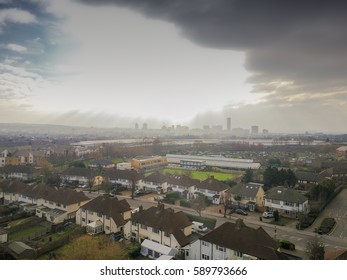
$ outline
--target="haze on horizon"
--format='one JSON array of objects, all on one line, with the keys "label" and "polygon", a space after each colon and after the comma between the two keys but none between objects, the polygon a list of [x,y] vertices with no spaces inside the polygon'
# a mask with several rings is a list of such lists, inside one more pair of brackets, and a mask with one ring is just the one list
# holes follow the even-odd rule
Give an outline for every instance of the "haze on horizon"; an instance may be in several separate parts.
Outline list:
[{"label": "haze on horizon", "polygon": [[159,1],[149,0],[0,0],[0,123],[35,123],[106,127],[134,127],[135,123],[147,122],[150,128],[159,128],[163,125],[180,124],[200,128],[204,125],[225,125],[227,116],[232,118],[232,127],[248,127],[255,125],[277,132],[319,131],[326,132],[346,132],[347,109],[347,33],[347,1],[281,0],[254,0],[165,0]]}]

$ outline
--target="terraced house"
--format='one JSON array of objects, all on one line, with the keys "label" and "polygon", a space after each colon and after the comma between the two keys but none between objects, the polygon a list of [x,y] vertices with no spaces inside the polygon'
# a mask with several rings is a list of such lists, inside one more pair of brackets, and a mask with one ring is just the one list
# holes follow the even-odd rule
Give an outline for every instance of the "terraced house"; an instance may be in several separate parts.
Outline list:
[{"label": "terraced house", "polygon": [[142,244],[141,249],[142,254],[151,258],[157,258],[163,255],[169,254],[176,255],[180,249],[190,243],[189,237],[192,233],[192,224],[183,212],[174,212],[172,208],[165,209],[163,204],[156,206],[154,206],[136,213],[126,225],[124,229],[125,238],[134,240]]},{"label": "terraced house", "polygon": [[279,244],[260,227],[256,229],[246,226],[240,218],[235,223],[227,222],[212,231],[201,237],[190,245],[185,248],[189,253],[186,254],[186,259],[195,260],[255,260],[259,259],[266,260],[271,260],[288,259],[279,250]]},{"label": "terraced house", "polygon": [[206,179],[206,180],[200,182],[195,186],[196,188],[196,192],[197,192],[205,196],[210,200],[211,200],[213,204],[220,204],[221,202],[221,198],[222,198],[224,194],[223,193],[229,189],[228,185],[222,182],[217,180],[212,176],[211,177]]},{"label": "terraced house", "polygon": [[124,199],[119,201],[116,197],[112,198],[105,196],[99,196],[84,205],[78,209],[76,216],[76,224],[86,227],[86,231],[91,235],[97,234],[103,232],[107,234],[123,231],[123,228],[126,223],[131,217],[131,209],[129,203]]}]

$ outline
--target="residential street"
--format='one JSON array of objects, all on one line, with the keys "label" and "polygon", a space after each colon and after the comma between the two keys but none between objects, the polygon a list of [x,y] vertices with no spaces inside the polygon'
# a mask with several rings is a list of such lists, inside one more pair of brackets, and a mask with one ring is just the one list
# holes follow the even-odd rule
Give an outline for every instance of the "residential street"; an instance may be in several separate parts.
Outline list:
[{"label": "residential street", "polygon": [[317,227],[319,227],[323,219],[329,217],[336,219],[336,224],[329,236],[344,238],[347,244],[347,189],[343,189],[334,199],[323,211],[318,219],[314,223],[310,228],[313,231]]},{"label": "residential street", "polygon": [[[252,227],[256,227],[261,226],[270,235],[279,239],[283,239],[288,240],[296,244],[296,249],[303,251],[305,250],[306,244],[310,239],[318,235],[308,231],[300,231],[296,229],[292,226],[281,227],[272,225],[268,223],[259,221],[259,217],[249,216],[242,216],[235,214],[231,215],[230,217],[224,218],[222,214],[212,212],[208,211],[203,211],[203,216],[216,218],[217,222],[216,227],[227,221],[234,221],[239,218],[244,219],[245,224]],[[347,240],[335,236],[319,235],[318,236],[324,245],[325,243],[326,251],[334,251],[340,249],[347,249]],[[132,208],[136,208],[142,205],[145,209],[152,206],[157,205],[157,202],[148,199],[143,197],[136,197],[135,199],[131,199],[127,196],[119,196],[119,198],[126,198],[128,202]],[[197,213],[192,209],[187,208],[174,205],[165,204],[166,206],[174,209],[177,211],[181,211],[192,214],[196,215]]]}]

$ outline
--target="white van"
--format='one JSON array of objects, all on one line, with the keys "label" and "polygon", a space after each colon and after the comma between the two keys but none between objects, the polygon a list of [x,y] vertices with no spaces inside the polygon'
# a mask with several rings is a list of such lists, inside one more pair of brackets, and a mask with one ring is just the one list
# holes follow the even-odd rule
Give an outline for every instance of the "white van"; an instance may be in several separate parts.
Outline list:
[{"label": "white van", "polygon": [[208,228],[207,230],[207,227],[204,227],[203,223],[195,221],[193,221],[192,224],[192,231],[194,232],[198,232],[202,233],[203,232],[207,232]]}]

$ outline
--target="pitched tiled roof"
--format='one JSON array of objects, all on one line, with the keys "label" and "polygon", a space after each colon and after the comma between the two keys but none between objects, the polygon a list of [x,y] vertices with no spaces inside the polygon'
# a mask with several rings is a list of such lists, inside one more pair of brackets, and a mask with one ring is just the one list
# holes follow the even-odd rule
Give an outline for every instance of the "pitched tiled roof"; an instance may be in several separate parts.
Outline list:
[{"label": "pitched tiled roof", "polygon": [[265,185],[261,184],[255,183],[248,183],[246,184],[240,184],[235,186],[231,188],[230,192],[235,195],[239,195],[243,197],[251,197],[255,198],[260,188],[261,188]]},{"label": "pitched tiled roof", "polygon": [[1,180],[0,183],[0,191],[8,193],[19,193],[24,190],[27,186],[26,184],[16,180]]},{"label": "pitched tiled roof", "polygon": [[214,177],[210,177],[203,181],[199,182],[196,186],[196,188],[202,189],[206,189],[220,192],[229,189],[229,186],[226,184],[220,181],[215,179]]},{"label": "pitched tiled roof", "polygon": [[158,172],[155,172],[144,178],[144,181],[148,182],[159,183],[161,184],[167,182],[168,178],[167,176],[157,171]]},{"label": "pitched tiled roof", "polygon": [[217,245],[262,259],[269,260],[273,260],[277,259],[282,258],[282,254],[280,254],[277,250],[280,246],[260,227],[257,229],[251,228],[245,225],[242,220],[238,219],[235,223],[227,222],[200,238],[200,240],[206,241]]},{"label": "pitched tiled roof", "polygon": [[99,196],[82,206],[84,207],[81,208],[91,211],[98,213],[99,213],[110,216],[118,226],[124,225],[126,222],[123,218],[122,213],[126,212],[131,210],[129,203],[124,199],[123,200],[119,200],[115,197],[112,198],[107,196]]},{"label": "pitched tiled roof", "polygon": [[1,167],[0,169],[0,173],[10,174],[13,173],[17,173],[30,174],[34,173],[34,168],[30,166],[22,165],[8,165],[4,167]]},{"label": "pitched tiled roof", "polygon": [[293,203],[302,203],[308,200],[305,196],[301,194],[296,190],[288,188],[280,187],[274,187],[267,192],[265,196],[268,199],[270,199],[282,201]]},{"label": "pitched tiled roof", "polygon": [[199,182],[199,180],[196,180],[189,177],[185,175],[175,174],[170,174],[172,175],[167,175],[167,181],[169,184],[186,187],[189,187],[197,185]]},{"label": "pitched tiled roof", "polygon": [[144,177],[144,175],[137,173],[139,172],[127,170],[109,169],[107,172],[108,177],[112,180],[112,179],[116,180],[117,179],[122,179],[131,181],[134,177],[135,181],[137,181],[142,180]]},{"label": "pitched tiled roof", "polygon": [[78,192],[74,190],[68,189],[52,189],[43,197],[47,200],[62,204],[69,205],[87,201],[90,199],[82,192]]},{"label": "pitched tiled roof", "polygon": [[62,172],[62,175],[73,176],[79,176],[88,178],[93,175],[92,172],[92,170],[87,168],[73,167],[71,167]]},{"label": "pitched tiled roof", "polygon": [[295,174],[298,180],[300,181],[304,181],[319,182],[323,180],[323,176],[318,173],[308,172],[301,171],[297,171]]},{"label": "pitched tiled roof", "polygon": [[162,204],[157,207],[154,206],[139,212],[134,215],[131,220],[134,222],[141,224],[167,232],[171,234],[176,234],[178,241],[184,243],[182,236],[177,233],[178,230],[182,230],[188,226],[192,224],[184,212],[174,212],[172,208],[165,209]]}]

